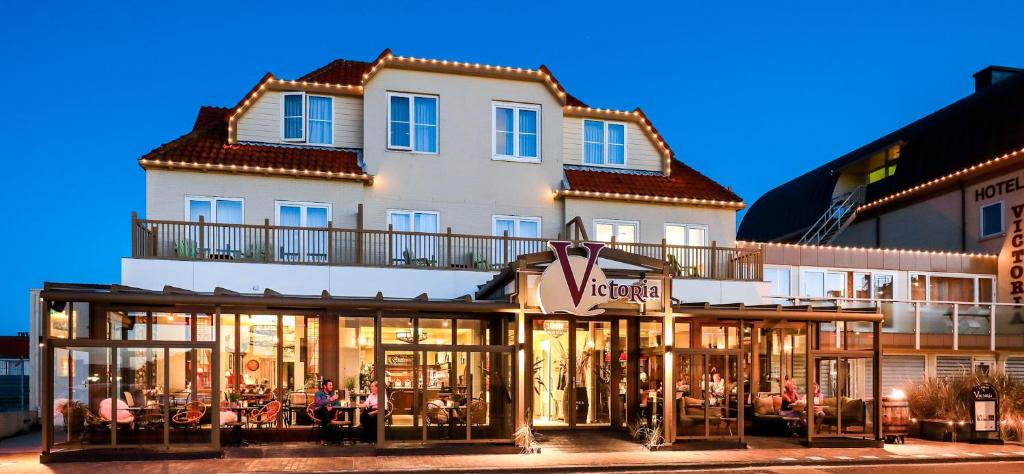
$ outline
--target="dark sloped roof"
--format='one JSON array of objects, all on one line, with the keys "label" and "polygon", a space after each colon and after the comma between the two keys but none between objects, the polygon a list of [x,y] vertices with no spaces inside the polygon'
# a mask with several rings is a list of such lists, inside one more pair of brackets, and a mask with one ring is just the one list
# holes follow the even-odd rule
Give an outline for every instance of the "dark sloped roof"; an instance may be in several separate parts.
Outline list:
[{"label": "dark sloped roof", "polygon": [[795,240],[824,213],[830,204],[832,193],[839,176],[838,170],[897,142],[903,143],[895,175],[869,185],[866,190],[866,203],[1024,147],[1024,73],[1002,80],[868,144],[819,167],[767,192],[748,209],[738,229],[737,239],[752,241]]},{"label": "dark sloped roof", "polygon": [[564,165],[564,171],[568,189],[579,191],[602,192],[625,194],[634,194],[644,196],[729,201],[739,203],[743,200],[733,192],[674,158],[671,162],[671,174],[667,177],[660,172],[574,165]]},{"label": "dark sloped roof", "polygon": [[342,150],[318,147],[278,145],[260,145],[244,143],[227,144],[227,117],[232,109],[205,106],[200,108],[192,131],[155,149],[140,158],[140,162],[145,168],[155,161],[180,164],[224,166],[240,168],[268,168],[311,172],[363,174],[357,153],[351,150]]},{"label": "dark sloped roof", "polygon": [[18,335],[16,336],[0,336],[0,359],[29,359],[29,337],[26,335]]}]

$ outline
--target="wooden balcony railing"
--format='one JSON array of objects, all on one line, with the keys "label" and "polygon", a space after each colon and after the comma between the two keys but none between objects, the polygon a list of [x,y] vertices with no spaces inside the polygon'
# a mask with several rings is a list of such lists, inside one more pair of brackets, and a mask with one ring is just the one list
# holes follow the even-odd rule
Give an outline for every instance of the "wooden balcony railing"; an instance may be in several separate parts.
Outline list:
[{"label": "wooden balcony railing", "polygon": [[[253,262],[269,263],[385,267],[394,266],[485,271],[498,271],[521,255],[547,250],[548,239],[458,234],[449,229],[443,233],[424,233],[393,230],[343,229],[330,225],[322,228],[274,226],[266,219],[263,225],[206,223],[203,219],[193,222],[138,219],[132,214],[132,258]],[[689,246],[637,243],[618,243],[608,242],[609,247],[669,262],[678,278],[691,278],[763,281],[763,251],[759,248],[733,248],[712,246]]]}]

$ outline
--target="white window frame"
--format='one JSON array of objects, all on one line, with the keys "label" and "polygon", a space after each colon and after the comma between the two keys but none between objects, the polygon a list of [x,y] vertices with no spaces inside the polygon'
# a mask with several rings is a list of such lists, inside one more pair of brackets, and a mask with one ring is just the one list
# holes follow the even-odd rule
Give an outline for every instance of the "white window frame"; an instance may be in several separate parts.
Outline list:
[{"label": "white window frame", "polygon": [[[784,272],[784,285],[788,289],[785,294],[769,294],[770,297],[773,297],[773,301],[786,302],[790,296],[792,298],[792,274],[793,268],[784,266],[764,266],[765,276],[771,273],[781,277]],[[765,281],[770,283],[771,287],[780,286],[777,284],[783,281],[783,280],[769,280],[765,278]]]},{"label": "white window frame", "polygon": [[300,207],[300,222],[299,227],[309,227],[307,213],[309,208],[326,208],[327,211],[328,223],[332,222],[333,210],[332,204],[320,202],[300,201],[275,200],[275,225],[281,226],[281,206]]},{"label": "white window frame", "polygon": [[[996,275],[984,275],[964,273],[953,273],[912,271],[907,273],[907,300],[926,302],[930,303],[934,302],[931,293],[931,288],[930,281],[933,276],[937,277],[960,278],[968,278],[973,280],[973,301],[969,302],[955,302],[962,305],[970,304],[981,305],[989,305],[988,301],[984,303],[980,302],[979,294],[980,288],[979,280],[984,279],[992,280],[991,287],[992,294],[990,296],[992,302],[997,302],[996,296],[998,291],[998,281]],[[913,276],[920,275],[925,276],[925,300],[912,300],[913,288]]]},{"label": "white window frame", "polygon": [[[581,164],[587,166],[599,166],[617,168],[624,168],[628,167],[628,124],[624,122],[590,119],[584,118],[581,122]],[[603,124],[602,149],[602,162],[599,164],[586,162],[586,124],[588,121],[593,122],[599,122]],[[621,125],[623,128],[623,164],[610,164],[608,161],[609,133],[608,128],[609,124]]]},{"label": "white window frame", "polygon": [[[283,142],[296,142],[300,143],[306,141],[306,133],[307,123],[306,125],[307,110],[306,93],[301,92],[285,92],[281,94],[280,107],[280,137]],[[285,133],[286,127],[285,104],[287,96],[298,96],[301,98],[302,110],[300,119],[302,132],[300,138],[286,138]]]},{"label": "white window frame", "polygon": [[[536,104],[531,104],[497,101],[492,101],[491,114],[491,148],[492,160],[534,163],[538,163],[542,162],[541,132],[542,128],[541,119],[542,119],[541,106]],[[537,157],[529,157],[521,156],[520,145],[519,115],[521,110],[528,110],[536,112],[537,118],[536,149],[537,153]],[[513,129],[512,133],[513,139],[513,155],[502,155],[497,153],[496,149],[497,141],[496,116],[498,108],[513,109]]]},{"label": "white window frame", "polygon": [[[597,233],[596,227],[600,224],[608,224],[613,225],[613,236],[618,234],[618,225],[633,225],[635,228],[635,241],[630,243],[641,243],[640,228],[640,222],[633,220],[605,219],[601,219],[593,219],[592,224],[593,235],[596,239]],[[623,243],[616,240],[616,244]]]},{"label": "white window frame", "polygon": [[[683,227],[686,240],[685,246],[705,247],[709,245],[709,226],[705,224],[672,223],[668,222],[663,225],[664,235],[667,240],[667,231],[670,226],[675,227]],[[693,228],[699,228],[703,230],[705,238],[704,242],[699,244],[694,244],[689,241],[689,230]]]},{"label": "white window frame", "polygon": [[185,200],[185,213],[184,220],[190,222],[191,214],[191,207],[192,201],[204,201],[210,203],[211,213],[211,219],[206,223],[218,223],[216,215],[217,211],[216,201],[228,201],[239,202],[241,206],[242,225],[245,223],[245,202],[244,198],[223,197],[216,196],[196,195],[186,195]]},{"label": "white window frame", "polygon": [[[440,215],[438,211],[413,210],[411,209],[388,209],[386,212],[386,225],[390,226],[391,224],[392,215],[397,214],[407,214],[411,217],[410,221],[411,225],[415,225],[415,214],[430,214],[436,216],[437,228],[436,233],[440,233],[441,226]],[[415,229],[408,232],[423,232]]]},{"label": "white window frame", "polygon": [[492,215],[492,236],[502,236],[502,234],[498,234],[497,225],[497,220],[512,220],[514,224],[513,234],[508,237],[521,237],[520,226],[521,222],[532,222],[537,223],[539,235],[535,238],[541,238],[543,235],[542,217],[532,217],[509,215]]},{"label": "white window frame", "polygon": [[[394,92],[389,91],[386,95],[387,118],[386,137],[386,147],[388,150],[403,151],[416,154],[433,155],[438,155],[441,147],[439,131],[441,118],[440,111],[440,97],[436,95],[416,93]],[[434,99],[436,106],[435,114],[437,118],[437,122],[434,126],[436,149],[435,151],[419,151],[415,150],[415,129],[416,125],[415,118],[415,98],[425,98]],[[410,135],[408,147],[396,146],[391,143],[391,101],[392,97],[404,97],[409,99],[409,131]]]},{"label": "white window frame", "polygon": [[[306,94],[303,103],[304,121],[303,119],[305,143],[311,146],[316,146],[333,147],[335,140],[335,125],[334,121],[336,113],[336,104],[335,97],[331,96],[315,94]],[[308,135],[309,135],[308,131],[309,127],[308,124],[310,120],[308,108],[308,102],[310,97],[330,98],[331,102],[330,133],[330,143],[315,143],[309,142]]]},{"label": "white window frame", "polygon": [[[1003,201],[998,201],[979,206],[979,239],[984,239],[1005,234],[1005,210]],[[989,207],[999,205],[1000,211],[999,230],[993,233],[985,234],[984,231],[984,210]]]},{"label": "white window frame", "polygon": [[892,296],[891,300],[897,300],[898,298],[897,290],[898,286],[897,283],[898,281],[897,274],[893,272],[877,271],[868,271],[870,278],[870,285],[871,299],[878,301],[890,301],[878,297],[878,291],[879,289],[877,284],[876,277],[881,276],[887,276],[891,278],[892,284]]}]

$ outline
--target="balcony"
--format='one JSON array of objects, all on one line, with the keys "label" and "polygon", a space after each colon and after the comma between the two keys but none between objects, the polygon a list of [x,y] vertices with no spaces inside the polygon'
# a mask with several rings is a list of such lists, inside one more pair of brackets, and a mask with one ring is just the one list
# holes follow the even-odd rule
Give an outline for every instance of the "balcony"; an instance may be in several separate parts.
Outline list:
[{"label": "balcony", "polygon": [[[449,228],[443,233],[423,233],[392,230],[348,229],[329,227],[295,227],[270,225],[268,219],[261,225],[136,219],[133,214],[131,258],[343,266],[396,267],[476,271],[498,271],[522,255],[549,250],[546,243],[552,239],[459,234]],[[712,246],[689,246],[637,243],[617,243],[607,242],[609,247],[664,261],[672,267],[675,278],[753,281],[763,281],[763,253],[760,247],[736,248]]]}]

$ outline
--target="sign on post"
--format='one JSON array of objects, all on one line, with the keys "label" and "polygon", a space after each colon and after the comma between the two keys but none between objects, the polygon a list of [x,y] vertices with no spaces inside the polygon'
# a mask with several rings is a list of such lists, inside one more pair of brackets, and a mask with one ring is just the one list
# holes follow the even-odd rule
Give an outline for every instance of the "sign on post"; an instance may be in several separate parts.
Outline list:
[{"label": "sign on post", "polygon": [[[983,383],[974,387],[972,391],[972,403],[971,407],[973,431],[974,432],[973,441],[978,442],[1000,442],[999,429],[999,405],[998,394],[992,385],[988,383]],[[990,435],[994,432],[994,437]]]}]

